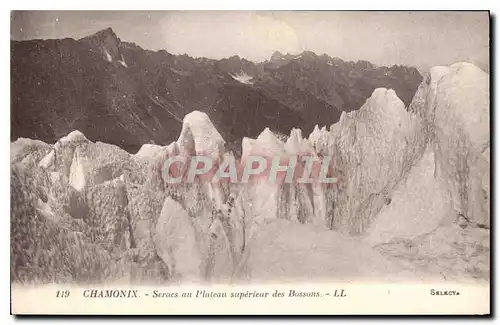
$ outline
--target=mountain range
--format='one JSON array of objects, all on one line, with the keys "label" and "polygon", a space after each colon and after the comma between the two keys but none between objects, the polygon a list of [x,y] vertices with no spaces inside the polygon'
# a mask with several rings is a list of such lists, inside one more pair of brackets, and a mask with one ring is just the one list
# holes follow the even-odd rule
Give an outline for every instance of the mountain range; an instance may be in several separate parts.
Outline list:
[{"label": "mountain range", "polygon": [[133,43],[121,39],[109,28],[77,40],[68,38],[43,40],[11,41],[11,142],[23,137],[53,143],[73,130],[81,130],[91,141],[100,141],[116,145],[133,154],[145,143],[165,145],[175,140],[181,130],[183,117],[194,109],[206,113],[231,147],[240,149],[242,137],[257,137],[266,126],[276,133],[289,134],[293,127],[301,128],[306,136],[310,134],[316,125],[328,127],[338,121],[343,111],[348,112],[359,109],[377,88],[393,89],[407,107],[410,103],[422,79],[418,69],[404,66],[380,67],[366,61],[350,62],[307,51],[297,55],[274,53],[269,60],[257,63],[235,56],[220,60],[191,57],[187,55],[173,55],[165,50],[155,51],[146,50]]}]

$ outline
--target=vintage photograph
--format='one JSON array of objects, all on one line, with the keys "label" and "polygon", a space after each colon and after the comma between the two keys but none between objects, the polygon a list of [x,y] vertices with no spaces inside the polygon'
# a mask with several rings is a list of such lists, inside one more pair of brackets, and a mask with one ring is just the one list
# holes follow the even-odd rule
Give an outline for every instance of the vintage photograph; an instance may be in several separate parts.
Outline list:
[{"label": "vintage photograph", "polygon": [[453,290],[452,284],[490,285],[490,15],[488,11],[192,11],[12,11],[10,51],[11,124],[10,139],[10,263],[11,283],[20,285],[157,286],[204,284],[243,284],[344,282],[417,283],[439,282],[451,284],[435,290]]}]

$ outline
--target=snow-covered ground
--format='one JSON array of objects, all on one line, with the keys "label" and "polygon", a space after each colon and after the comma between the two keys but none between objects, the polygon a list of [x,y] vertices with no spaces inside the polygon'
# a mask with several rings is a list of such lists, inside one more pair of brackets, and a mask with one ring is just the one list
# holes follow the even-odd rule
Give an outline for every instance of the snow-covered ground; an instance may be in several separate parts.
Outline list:
[{"label": "snow-covered ground", "polygon": [[363,281],[419,281],[423,278],[429,280],[424,273],[415,274],[410,267],[388,259],[369,245],[356,238],[310,224],[305,225],[285,220],[275,220],[262,225],[255,233],[255,237],[249,242],[251,254],[248,260],[249,277],[252,281],[261,282],[309,282],[336,281],[340,282]]}]

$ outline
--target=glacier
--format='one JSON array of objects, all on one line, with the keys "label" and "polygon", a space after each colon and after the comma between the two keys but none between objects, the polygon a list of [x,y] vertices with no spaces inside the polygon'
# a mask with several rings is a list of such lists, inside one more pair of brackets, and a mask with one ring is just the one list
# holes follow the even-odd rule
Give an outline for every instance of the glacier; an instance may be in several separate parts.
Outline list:
[{"label": "glacier", "polygon": [[206,154],[218,161],[235,157],[206,114],[194,110],[185,116],[178,140],[167,146],[144,144],[136,154],[130,154],[115,145],[90,141],[77,129],[53,144],[23,138],[11,143],[11,280],[24,283],[143,283],[273,281],[297,281],[370,279],[393,281],[426,281],[434,279],[465,282],[489,281],[490,255],[490,132],[489,75],[472,64],[459,63],[446,67],[434,67],[428,72],[408,108],[391,89],[378,88],[359,110],[342,114],[340,121],[328,128],[316,128],[306,139],[297,127],[284,139],[266,127],[256,139],[245,137],[242,141],[242,158],[255,154],[297,156],[306,154],[318,157],[330,156],[335,169],[339,174],[339,182],[330,186],[322,184],[291,184],[265,180],[244,184],[201,182],[190,184],[168,184],[162,177],[163,163],[170,157]]}]

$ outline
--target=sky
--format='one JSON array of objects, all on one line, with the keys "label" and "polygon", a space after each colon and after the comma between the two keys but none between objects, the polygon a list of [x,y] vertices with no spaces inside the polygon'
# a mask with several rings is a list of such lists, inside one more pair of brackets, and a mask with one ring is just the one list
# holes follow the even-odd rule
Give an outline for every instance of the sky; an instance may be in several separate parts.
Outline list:
[{"label": "sky", "polygon": [[469,61],[488,71],[489,53],[489,17],[487,12],[430,12],[328,11],[129,11],[12,11],[11,16],[11,38],[17,40],[59,38],[68,37],[78,39],[106,28],[111,27],[121,40],[133,42],[146,49],[155,50],[164,49],[173,54],[187,54],[191,56],[218,59],[235,55],[257,62],[268,60],[274,51],[297,54],[305,50],[353,61],[366,60],[378,65],[404,64],[416,67],[424,71],[433,66],[450,64],[462,61]]}]

